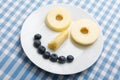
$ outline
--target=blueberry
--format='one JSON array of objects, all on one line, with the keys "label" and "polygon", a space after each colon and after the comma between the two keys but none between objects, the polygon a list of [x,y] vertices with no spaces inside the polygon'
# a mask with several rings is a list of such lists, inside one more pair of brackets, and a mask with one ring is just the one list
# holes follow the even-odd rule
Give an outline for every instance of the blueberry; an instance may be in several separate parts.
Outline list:
[{"label": "blueberry", "polygon": [[57,62],[58,57],[57,54],[51,54],[50,59],[50,61],[55,62]]},{"label": "blueberry", "polygon": [[49,59],[50,55],[50,52],[46,51],[43,55],[43,58],[48,59]]},{"label": "blueberry", "polygon": [[38,52],[41,54],[44,54],[46,50],[46,48],[45,47],[40,45],[38,48]]},{"label": "blueberry", "polygon": [[66,59],[65,56],[61,56],[58,58],[58,62],[62,64],[65,63]]},{"label": "blueberry", "polygon": [[40,40],[42,36],[39,34],[35,34],[34,37],[35,40]]},{"label": "blueberry", "polygon": [[38,48],[41,44],[42,43],[38,40],[34,40],[34,44],[33,42],[34,47]]},{"label": "blueberry", "polygon": [[75,58],[71,55],[68,55],[67,58],[67,62],[72,62],[74,59]]}]

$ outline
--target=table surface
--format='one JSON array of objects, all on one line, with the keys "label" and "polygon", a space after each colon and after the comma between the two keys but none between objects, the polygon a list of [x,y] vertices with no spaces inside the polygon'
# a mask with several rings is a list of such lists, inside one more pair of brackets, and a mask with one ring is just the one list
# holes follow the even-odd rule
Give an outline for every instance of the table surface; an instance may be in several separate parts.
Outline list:
[{"label": "table surface", "polygon": [[[62,80],[60,79],[67,80],[65,79],[74,80],[80,79],[83,80],[94,80],[92,79],[99,80],[120,80],[120,1],[114,0],[107,0],[109,1],[103,0],[0,0],[0,80],[27,80],[47,80],[45,79],[52,80]],[[20,37],[19,37],[23,22],[27,17],[27,16],[40,7],[52,4],[59,4],[62,3],[76,6],[81,8],[85,11],[89,13],[90,15],[96,19],[100,26],[101,26],[104,37],[104,46],[101,55],[97,61],[96,63],[86,70],[77,74],[69,75],[63,76],[65,75],[59,75],[50,73],[43,70],[34,65],[27,57],[22,49],[20,42]]]}]

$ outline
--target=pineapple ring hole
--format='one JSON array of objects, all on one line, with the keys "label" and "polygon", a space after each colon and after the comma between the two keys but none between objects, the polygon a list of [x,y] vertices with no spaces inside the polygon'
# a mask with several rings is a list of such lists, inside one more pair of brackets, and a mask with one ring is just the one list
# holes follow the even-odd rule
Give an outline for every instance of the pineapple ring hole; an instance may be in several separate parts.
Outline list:
[{"label": "pineapple ring hole", "polygon": [[63,16],[59,14],[56,15],[56,20],[60,21],[63,20]]},{"label": "pineapple ring hole", "polygon": [[84,34],[88,34],[89,31],[86,27],[82,27],[80,30],[81,33]]}]

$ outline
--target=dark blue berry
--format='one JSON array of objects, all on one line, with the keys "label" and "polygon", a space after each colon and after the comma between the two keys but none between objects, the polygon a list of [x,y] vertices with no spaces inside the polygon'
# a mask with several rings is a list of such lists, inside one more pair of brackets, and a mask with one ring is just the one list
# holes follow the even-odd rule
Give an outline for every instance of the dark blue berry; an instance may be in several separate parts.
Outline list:
[{"label": "dark blue berry", "polygon": [[39,34],[35,34],[34,37],[35,40],[40,40],[42,36]]},{"label": "dark blue berry", "polygon": [[38,52],[41,54],[44,54],[46,50],[47,49],[43,46],[39,46],[38,48]]},{"label": "dark blue berry", "polygon": [[50,52],[46,51],[43,55],[43,58],[48,59],[49,59],[50,55]]},{"label": "dark blue berry", "polygon": [[42,43],[38,40],[34,40],[34,43],[33,44],[35,48],[38,48],[41,44]]},{"label": "dark blue berry", "polygon": [[51,54],[50,59],[50,61],[55,62],[57,62],[58,57],[57,54]]},{"label": "dark blue berry", "polygon": [[71,55],[68,55],[67,58],[67,62],[72,62],[74,59],[75,58]]},{"label": "dark blue berry", "polygon": [[58,62],[62,64],[65,63],[66,59],[65,56],[61,56],[58,58]]}]

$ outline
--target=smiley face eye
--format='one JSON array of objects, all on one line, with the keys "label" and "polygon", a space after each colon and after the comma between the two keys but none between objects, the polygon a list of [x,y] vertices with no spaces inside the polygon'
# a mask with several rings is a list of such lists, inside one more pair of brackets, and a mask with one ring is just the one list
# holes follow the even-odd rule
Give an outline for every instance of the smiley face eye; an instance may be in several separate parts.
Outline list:
[{"label": "smiley face eye", "polygon": [[70,13],[65,9],[61,7],[56,7],[58,8],[55,8],[49,11],[46,17],[46,23],[47,27],[54,31],[59,32],[61,32],[67,29],[71,23],[72,20],[71,19]]},{"label": "smiley face eye", "polygon": [[79,20],[75,22],[73,23],[75,24],[72,24],[71,28],[72,26],[70,33],[73,40],[75,42],[80,45],[84,45],[85,46],[93,44],[98,38],[100,33],[100,31],[99,27],[94,21],[87,19],[81,19]]}]

